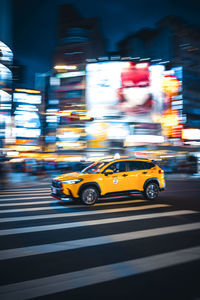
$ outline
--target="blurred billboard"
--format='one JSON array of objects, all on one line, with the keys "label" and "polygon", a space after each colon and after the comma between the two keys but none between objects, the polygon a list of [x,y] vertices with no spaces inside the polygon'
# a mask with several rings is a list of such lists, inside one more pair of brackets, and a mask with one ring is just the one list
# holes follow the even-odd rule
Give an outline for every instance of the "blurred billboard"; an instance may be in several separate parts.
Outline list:
[{"label": "blurred billboard", "polygon": [[164,94],[162,87],[162,80],[165,69],[163,65],[151,65],[148,63],[136,63],[129,61],[110,61],[108,62],[100,62],[87,64],[86,69],[86,97],[87,107],[90,115],[96,119],[117,118],[129,122],[144,122],[148,123],[157,122],[166,106]]},{"label": "blurred billboard", "polygon": [[[41,125],[39,111],[39,104],[40,106],[42,100],[42,96],[39,94],[33,94],[26,92],[17,92],[13,93],[13,104],[14,112],[15,128],[14,130],[16,138],[36,139],[35,144],[40,136],[41,132]],[[32,90],[26,90],[35,93],[39,91]]]}]

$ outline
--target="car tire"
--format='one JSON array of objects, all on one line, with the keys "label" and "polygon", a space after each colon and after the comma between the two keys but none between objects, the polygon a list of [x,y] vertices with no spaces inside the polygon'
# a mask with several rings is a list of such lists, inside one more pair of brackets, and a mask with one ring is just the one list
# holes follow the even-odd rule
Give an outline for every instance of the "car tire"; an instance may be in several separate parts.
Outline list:
[{"label": "car tire", "polygon": [[98,199],[98,192],[96,188],[92,186],[87,186],[89,187],[84,188],[81,193],[80,197],[83,204],[88,205],[93,205]]},{"label": "car tire", "polygon": [[157,183],[153,182],[150,182],[145,186],[143,194],[146,199],[149,200],[154,200],[158,197],[159,191],[159,187]]}]

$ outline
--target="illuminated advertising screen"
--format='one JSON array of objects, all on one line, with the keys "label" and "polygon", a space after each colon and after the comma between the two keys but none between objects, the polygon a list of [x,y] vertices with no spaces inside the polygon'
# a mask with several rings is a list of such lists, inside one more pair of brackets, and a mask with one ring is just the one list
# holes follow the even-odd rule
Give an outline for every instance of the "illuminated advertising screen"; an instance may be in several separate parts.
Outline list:
[{"label": "illuminated advertising screen", "polygon": [[18,138],[28,138],[35,139],[39,138],[39,137],[41,133],[41,126],[40,117],[38,109],[38,105],[41,104],[42,96],[40,95],[34,95],[26,93],[13,93],[14,109],[15,129],[15,136]]},{"label": "illuminated advertising screen", "polygon": [[92,116],[100,119],[107,117],[123,117],[129,121],[142,122],[156,122],[160,116],[164,108],[164,96],[162,88],[162,78],[164,70],[164,66],[160,65],[151,65],[148,63],[137,63],[125,61],[113,61],[109,62],[90,63],[86,67],[86,99],[89,112]]},{"label": "illuminated advertising screen", "polygon": [[33,95],[25,93],[14,93],[13,96],[13,101],[16,102],[32,104],[41,104],[42,96],[40,95]]},{"label": "illuminated advertising screen", "polygon": [[8,81],[12,80],[12,73],[10,69],[4,65],[0,63],[0,81]]}]

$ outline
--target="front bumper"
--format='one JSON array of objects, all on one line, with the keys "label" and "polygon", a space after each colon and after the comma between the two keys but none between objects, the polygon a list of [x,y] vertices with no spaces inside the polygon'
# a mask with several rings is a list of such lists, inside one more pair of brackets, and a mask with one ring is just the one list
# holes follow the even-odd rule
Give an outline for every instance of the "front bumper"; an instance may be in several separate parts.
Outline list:
[{"label": "front bumper", "polygon": [[56,199],[61,200],[72,200],[72,199],[71,195],[67,195],[62,192],[60,188],[58,188],[51,186],[51,196]]}]

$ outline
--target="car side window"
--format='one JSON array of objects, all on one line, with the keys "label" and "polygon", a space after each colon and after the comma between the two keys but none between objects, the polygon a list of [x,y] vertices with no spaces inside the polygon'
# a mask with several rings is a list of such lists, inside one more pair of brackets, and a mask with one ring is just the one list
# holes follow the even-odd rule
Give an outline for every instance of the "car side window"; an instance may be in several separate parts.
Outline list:
[{"label": "car side window", "polygon": [[155,166],[153,163],[147,162],[141,162],[142,166],[142,169],[150,169]]},{"label": "car side window", "polygon": [[130,171],[134,171],[141,170],[141,166],[140,162],[136,161],[129,161],[128,164],[128,170]]},{"label": "car side window", "polygon": [[106,171],[106,169],[110,169],[113,170],[114,173],[125,172],[126,170],[126,162],[124,161],[119,161],[121,162],[116,162],[108,166],[104,171]]},{"label": "car side window", "polygon": [[128,164],[128,170],[131,171],[143,170],[152,168],[153,166],[154,168],[154,164],[152,163],[140,161],[129,161]]}]

